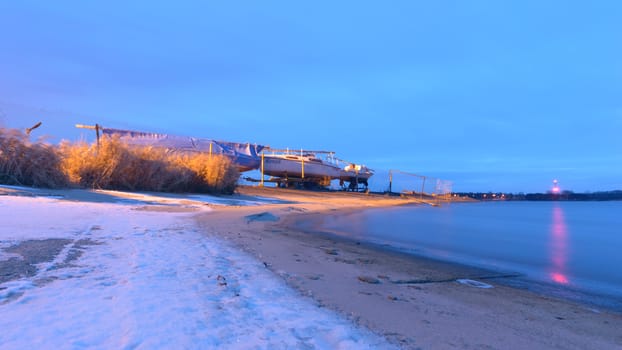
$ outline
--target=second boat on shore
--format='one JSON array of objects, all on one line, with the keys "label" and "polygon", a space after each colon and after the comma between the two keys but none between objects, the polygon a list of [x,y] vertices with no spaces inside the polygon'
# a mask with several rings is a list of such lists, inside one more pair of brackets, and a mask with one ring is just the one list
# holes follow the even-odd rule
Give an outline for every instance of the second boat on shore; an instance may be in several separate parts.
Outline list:
[{"label": "second boat on shore", "polygon": [[373,170],[365,166],[344,161],[334,157],[334,153],[323,151],[306,151],[294,152],[287,150],[272,150],[272,153],[264,153],[263,168],[263,174],[283,179],[285,183],[299,182],[308,183],[315,183],[322,186],[328,186],[332,180],[340,180],[340,184],[344,187],[346,182],[348,183],[347,188],[353,190],[358,189],[360,183],[366,188],[368,184],[368,179],[374,174]]}]

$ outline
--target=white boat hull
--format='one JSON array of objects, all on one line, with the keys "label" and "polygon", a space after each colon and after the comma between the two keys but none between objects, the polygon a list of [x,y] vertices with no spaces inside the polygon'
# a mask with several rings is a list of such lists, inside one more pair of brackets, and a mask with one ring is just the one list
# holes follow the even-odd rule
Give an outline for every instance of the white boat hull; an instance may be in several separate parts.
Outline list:
[{"label": "white boat hull", "polygon": [[374,173],[372,170],[364,166],[358,165],[350,165],[341,170],[340,180],[349,181],[357,180],[360,182],[368,180]]},{"label": "white boat hull", "polygon": [[287,157],[279,156],[271,156],[267,155],[264,157],[263,168],[264,174],[279,177],[306,178],[325,178],[336,179],[340,178],[342,170],[341,168],[335,165],[317,160],[304,159],[303,157],[295,157],[291,156]]}]

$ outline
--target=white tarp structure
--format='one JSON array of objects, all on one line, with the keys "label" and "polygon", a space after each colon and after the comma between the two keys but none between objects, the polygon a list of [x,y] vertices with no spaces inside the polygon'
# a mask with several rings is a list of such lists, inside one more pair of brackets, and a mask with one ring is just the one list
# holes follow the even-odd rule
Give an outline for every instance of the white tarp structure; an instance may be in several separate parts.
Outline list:
[{"label": "white tarp structure", "polygon": [[222,155],[231,159],[238,167],[241,171],[245,171],[259,168],[261,160],[260,155],[265,146],[255,144],[227,142],[201,138],[188,137],[165,134],[134,131],[100,127],[102,134],[110,136],[116,135],[124,142],[133,145],[159,147],[164,148],[171,152],[176,152],[191,153],[196,152]]}]

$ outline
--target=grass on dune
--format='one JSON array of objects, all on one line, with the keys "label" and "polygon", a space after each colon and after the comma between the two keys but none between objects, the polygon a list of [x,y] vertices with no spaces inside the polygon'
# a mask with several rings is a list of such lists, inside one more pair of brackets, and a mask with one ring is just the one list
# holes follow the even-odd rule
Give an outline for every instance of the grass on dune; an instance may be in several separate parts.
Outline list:
[{"label": "grass on dune", "polygon": [[234,193],[240,173],[228,157],[200,153],[176,153],[160,148],[127,145],[117,138],[103,137],[99,144],[88,144],[84,142],[71,143],[66,141],[57,146],[48,145],[42,142],[30,142],[28,136],[19,131],[0,128],[0,183],[51,188],[73,187],[141,191],[217,193]]},{"label": "grass on dune", "polygon": [[61,170],[59,166],[61,158],[58,148],[47,144],[41,141],[35,142],[31,142],[28,136],[19,130],[0,128],[0,183],[14,185],[53,188],[60,188],[68,186],[69,182],[67,177]]}]

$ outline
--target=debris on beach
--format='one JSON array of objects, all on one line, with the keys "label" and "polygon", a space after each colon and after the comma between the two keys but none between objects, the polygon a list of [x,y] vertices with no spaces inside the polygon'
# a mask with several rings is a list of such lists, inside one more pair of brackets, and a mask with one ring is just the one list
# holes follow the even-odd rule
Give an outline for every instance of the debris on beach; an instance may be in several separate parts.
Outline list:
[{"label": "debris on beach", "polygon": [[373,259],[361,258],[357,258],[356,261],[360,264],[366,264],[364,265],[370,264],[374,264],[375,262],[375,260]]},{"label": "debris on beach", "polygon": [[487,289],[493,288],[493,286],[492,285],[477,281],[469,279],[457,279],[456,282],[466,285],[478,288]]},{"label": "debris on beach", "polygon": [[227,286],[226,278],[224,276],[220,275],[217,276],[218,285],[221,286]]},{"label": "debris on beach", "polygon": [[337,249],[331,248],[324,248],[325,253],[329,255],[339,255],[339,253]]},{"label": "debris on beach", "polygon": [[351,265],[355,265],[357,261],[349,259],[344,259],[336,257],[334,260],[335,262],[339,262]]},{"label": "debris on beach", "polygon": [[275,222],[279,220],[280,218],[269,212],[263,212],[261,213],[244,216],[247,222],[247,224],[254,221],[269,222]]},{"label": "debris on beach", "polygon": [[319,275],[320,274],[316,275],[308,275],[307,277],[308,279],[316,281],[321,279],[323,275]]},{"label": "debris on beach", "polygon": [[306,208],[292,207],[289,207],[285,208],[285,211],[290,212],[306,212],[307,210]]},{"label": "debris on beach", "polygon": [[359,281],[371,284],[379,284],[381,283],[380,280],[374,277],[368,276],[358,276],[358,279]]}]

